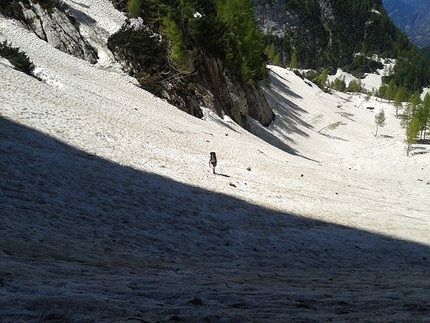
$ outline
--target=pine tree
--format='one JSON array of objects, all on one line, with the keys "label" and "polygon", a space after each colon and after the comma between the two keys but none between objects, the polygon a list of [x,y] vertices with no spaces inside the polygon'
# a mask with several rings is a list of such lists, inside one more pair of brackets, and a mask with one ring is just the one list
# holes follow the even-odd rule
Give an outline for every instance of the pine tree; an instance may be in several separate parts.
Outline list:
[{"label": "pine tree", "polygon": [[257,80],[261,80],[267,76],[267,72],[264,59],[262,46],[263,42],[263,33],[257,26],[254,9],[254,4],[252,0],[216,0],[217,17],[224,25],[227,31],[224,36],[226,44],[226,64],[228,68],[235,69],[239,66],[241,67],[242,75],[249,85],[253,85]]}]

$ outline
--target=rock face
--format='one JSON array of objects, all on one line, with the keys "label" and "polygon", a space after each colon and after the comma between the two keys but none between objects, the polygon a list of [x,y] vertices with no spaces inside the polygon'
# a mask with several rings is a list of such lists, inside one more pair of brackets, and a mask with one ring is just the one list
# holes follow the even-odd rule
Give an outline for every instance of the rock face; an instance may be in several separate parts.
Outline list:
[{"label": "rock face", "polygon": [[79,32],[79,31],[66,14],[58,8],[54,8],[49,12],[41,7],[38,3],[34,3],[30,1],[28,6],[22,6],[23,21],[22,22],[38,36],[46,41],[54,47],[66,53],[86,60],[92,63],[97,63],[97,54],[93,48],[86,42]]},{"label": "rock face", "polygon": [[[162,81],[162,97],[182,110],[197,117],[203,117],[201,106],[216,111],[219,116],[227,115],[245,129],[250,130],[248,116],[267,126],[273,121],[274,115],[258,85],[250,86],[246,85],[236,76],[223,67],[221,61],[209,55],[201,53],[196,54],[197,72],[194,76],[180,80]],[[38,3],[30,2],[27,6],[21,5],[22,9],[21,21],[39,37],[61,51],[86,60],[92,63],[96,63],[97,55],[95,51],[82,36],[79,32],[78,23],[67,15],[67,8],[64,3],[62,8],[58,6],[49,11],[43,8]]]},{"label": "rock face", "polygon": [[285,10],[285,6],[288,0],[254,0],[255,9],[256,17],[258,24],[265,34],[269,34],[273,35],[282,36],[285,34],[285,30],[290,27],[300,26],[300,20],[298,16],[294,14],[290,13]]},{"label": "rock face", "polygon": [[194,64],[197,69],[196,73],[190,77],[191,81],[163,81],[162,85],[164,89],[161,96],[180,109],[199,118],[203,116],[202,107],[214,111],[222,118],[225,114],[246,130],[250,130],[250,126],[248,120],[248,115],[266,127],[273,121],[274,115],[267,102],[259,85],[252,86],[246,85],[239,81],[231,72],[224,68],[221,61],[207,54],[200,53],[196,56]]},{"label": "rock face", "polygon": [[228,70],[224,69],[222,64],[219,60],[207,55],[200,55],[198,67],[199,71],[197,78],[199,83],[209,90],[213,96],[213,107],[219,116],[227,115],[244,128],[249,130],[249,125],[247,115],[259,121],[262,125],[267,126],[273,121],[274,115],[267,102],[259,86],[249,86],[235,80],[235,78]]}]

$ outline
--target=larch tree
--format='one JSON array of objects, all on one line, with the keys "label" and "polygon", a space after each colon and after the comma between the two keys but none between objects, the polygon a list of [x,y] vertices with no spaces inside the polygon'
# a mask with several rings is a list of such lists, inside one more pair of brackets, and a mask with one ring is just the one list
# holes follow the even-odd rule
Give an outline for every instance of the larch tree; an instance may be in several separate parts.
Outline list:
[{"label": "larch tree", "polygon": [[399,87],[394,97],[394,105],[396,109],[396,118],[400,117],[399,116],[399,108],[400,110],[403,106],[403,102],[405,101],[407,93],[406,89],[403,87]]},{"label": "larch tree", "polygon": [[375,116],[376,129],[375,136],[376,137],[378,132],[378,128],[380,127],[384,127],[386,123],[385,124],[386,120],[385,113],[383,109],[381,109],[381,111],[376,115]]},{"label": "larch tree", "polygon": [[420,121],[417,117],[413,117],[408,123],[406,130],[406,142],[407,146],[406,150],[407,152],[407,156],[410,156],[410,152],[412,148],[412,144],[416,143],[416,138],[418,137],[420,129]]}]

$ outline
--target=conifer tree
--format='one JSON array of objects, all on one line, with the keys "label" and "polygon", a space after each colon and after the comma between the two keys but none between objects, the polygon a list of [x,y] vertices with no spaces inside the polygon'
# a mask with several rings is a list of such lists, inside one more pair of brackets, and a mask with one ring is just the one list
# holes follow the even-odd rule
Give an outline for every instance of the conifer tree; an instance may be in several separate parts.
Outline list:
[{"label": "conifer tree", "polygon": [[384,127],[385,126],[386,116],[385,118],[385,113],[383,109],[381,109],[381,111],[376,115],[375,116],[376,129],[375,136],[376,137],[378,132],[378,128],[380,127]]},{"label": "conifer tree", "polygon": [[412,146],[412,144],[416,143],[416,139],[419,133],[420,129],[420,122],[418,118],[414,117],[408,122],[406,130],[407,157],[408,155],[409,157]]},{"label": "conifer tree", "polygon": [[392,79],[389,84],[387,88],[386,87],[385,98],[389,100],[389,104],[394,98],[396,93],[396,86],[394,80],[395,79]]},{"label": "conifer tree", "polygon": [[403,87],[399,87],[394,97],[394,105],[396,109],[396,118],[398,118],[399,113],[399,109],[403,107],[403,102],[405,101],[407,93],[406,89]]},{"label": "conifer tree", "polygon": [[131,17],[138,17],[140,13],[141,4],[141,0],[128,0],[127,5],[127,10]]},{"label": "conifer tree", "polygon": [[217,17],[224,25],[227,31],[224,35],[226,44],[226,65],[230,68],[234,68],[241,67],[242,74],[249,85],[251,85],[267,76],[266,63],[263,56],[263,50],[262,46],[263,40],[263,35],[258,27],[255,19],[254,4],[252,0],[216,0]]},{"label": "conifer tree", "polygon": [[291,69],[297,69],[298,67],[298,55],[296,50],[294,50],[291,57],[290,66]]},{"label": "conifer tree", "polygon": [[274,43],[272,43],[268,46],[267,46],[264,52],[267,56],[269,60],[269,63],[278,66],[282,66],[282,61],[280,53],[277,52],[276,48]]},{"label": "conifer tree", "polygon": [[415,143],[420,131],[422,124],[420,118],[420,111],[423,105],[420,96],[419,92],[416,92],[410,97],[409,102],[406,106],[404,113],[402,117],[402,125],[406,130],[406,132],[407,156],[409,156],[413,144]]},{"label": "conifer tree", "polygon": [[317,79],[317,84],[321,87],[319,88],[324,88],[327,82],[328,78],[328,70],[326,67],[321,74]]},{"label": "conifer tree", "polygon": [[346,88],[346,84],[344,79],[336,78],[333,82],[331,86],[333,89],[342,92],[344,92]]},{"label": "conifer tree", "polygon": [[168,36],[172,43],[169,56],[172,64],[179,72],[186,74],[192,73],[192,64],[191,60],[190,53],[186,48],[182,33],[177,24],[170,18],[166,17],[163,21],[163,26],[162,33]]},{"label": "conifer tree", "polygon": [[420,105],[417,112],[417,118],[419,119],[420,123],[420,130],[421,132],[420,139],[425,140],[426,138],[426,134],[428,126],[430,122],[430,94],[427,93],[424,99]]}]

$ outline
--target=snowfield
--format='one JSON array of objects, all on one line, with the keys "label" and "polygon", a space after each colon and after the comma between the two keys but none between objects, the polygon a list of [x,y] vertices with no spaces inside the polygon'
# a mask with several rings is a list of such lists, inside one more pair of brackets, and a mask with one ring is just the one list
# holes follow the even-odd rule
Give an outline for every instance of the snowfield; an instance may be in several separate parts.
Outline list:
[{"label": "snowfield", "polygon": [[[202,120],[188,115],[136,86],[136,81],[121,72],[104,45],[108,37],[120,27],[123,19],[107,0],[63,0],[86,17],[91,17],[95,22],[82,28],[102,54],[100,64],[93,65],[58,51],[13,21],[0,17],[0,41],[7,40],[26,53],[35,64],[39,80],[17,71],[3,58],[0,62],[0,322],[345,322],[430,322],[430,145],[415,145],[410,157],[406,157],[404,132],[391,104],[362,95],[336,93],[328,94],[286,69],[270,66],[271,87],[265,89],[266,96],[276,115],[275,122],[265,129],[251,119],[253,134],[245,131],[228,118],[222,119],[207,110]],[[383,108],[387,125],[376,132],[375,116]],[[218,165],[215,176],[208,165],[210,151],[217,152]]]}]

